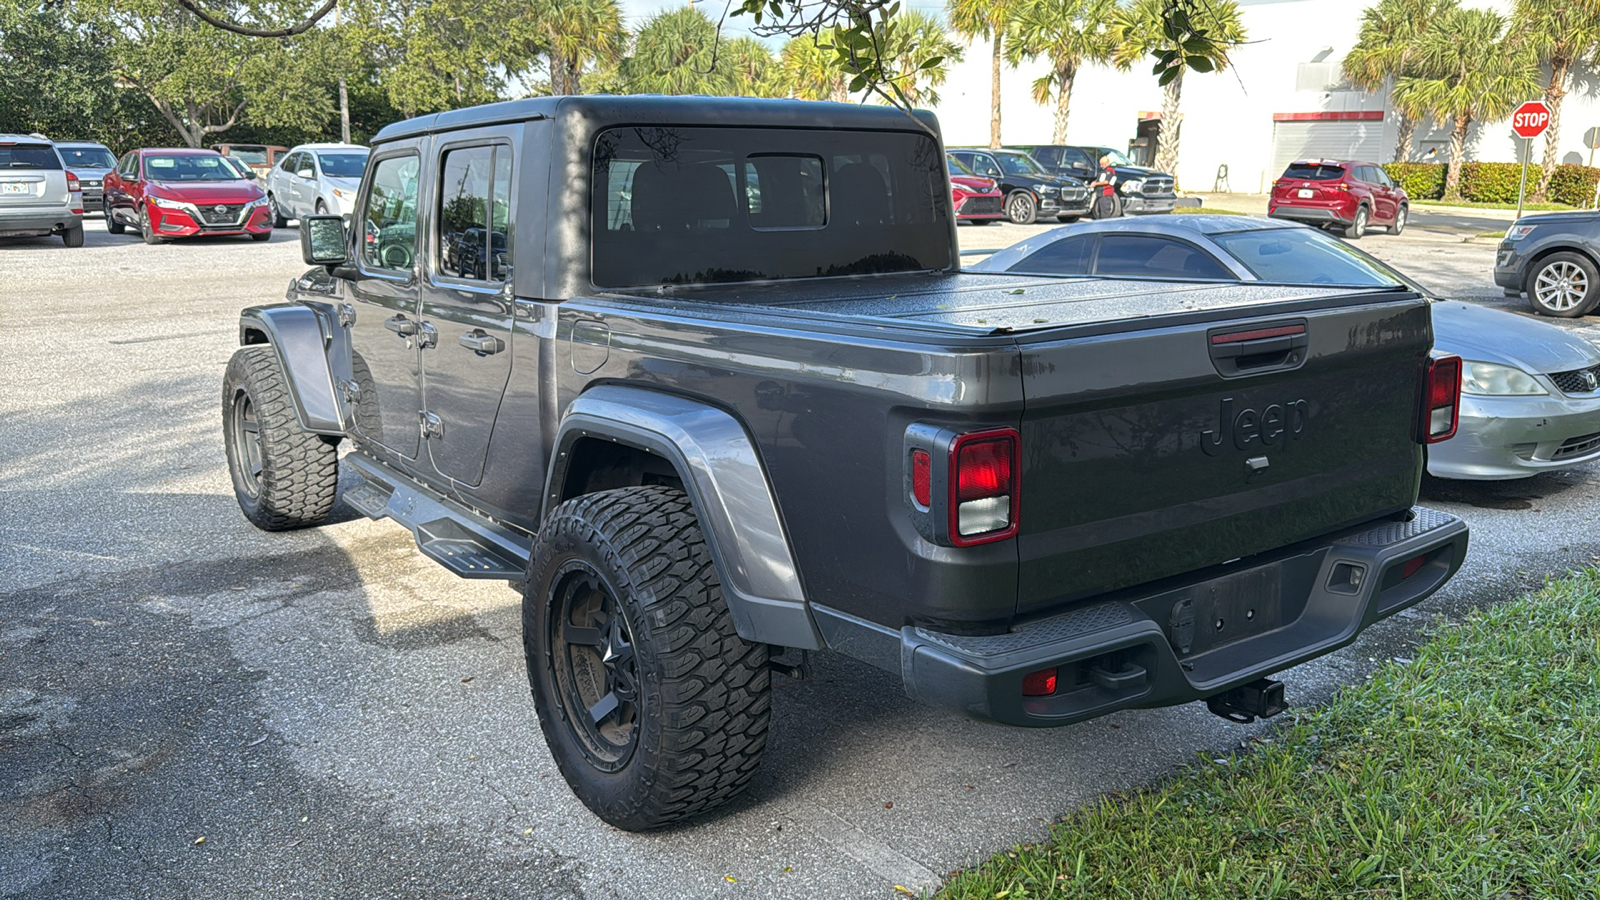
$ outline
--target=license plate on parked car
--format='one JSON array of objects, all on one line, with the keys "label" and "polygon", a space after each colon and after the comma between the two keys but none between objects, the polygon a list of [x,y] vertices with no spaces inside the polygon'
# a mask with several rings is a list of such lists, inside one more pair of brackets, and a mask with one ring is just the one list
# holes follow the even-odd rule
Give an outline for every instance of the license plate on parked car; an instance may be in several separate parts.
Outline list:
[{"label": "license plate on parked car", "polygon": [[1310,189],[1299,189],[1297,192],[1298,197],[1305,199],[1312,198],[1314,195],[1314,190]]},{"label": "license plate on parked car", "polygon": [[0,193],[7,194],[31,194],[32,190],[31,185],[27,183],[8,183],[4,184],[0,184]]}]

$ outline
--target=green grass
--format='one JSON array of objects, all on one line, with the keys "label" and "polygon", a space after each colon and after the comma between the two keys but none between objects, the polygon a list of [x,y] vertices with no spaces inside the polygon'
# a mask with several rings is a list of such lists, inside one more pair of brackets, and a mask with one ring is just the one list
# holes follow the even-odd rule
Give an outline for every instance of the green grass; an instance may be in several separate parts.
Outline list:
[{"label": "green grass", "polygon": [[[1473,208],[1505,210],[1516,210],[1517,206],[1514,202],[1510,203],[1491,202],[1430,200],[1410,199],[1410,204],[1415,206]],[[1569,211],[1576,208],[1565,204],[1555,203],[1540,203],[1524,202],[1523,211]]]},{"label": "green grass", "polygon": [[1218,898],[1594,898],[1600,895],[1600,571],[1592,569],[1552,582],[1537,594],[1475,615],[1459,626],[1442,625],[1409,665],[1385,664],[1367,683],[1346,688],[1325,708],[1301,712],[1250,751],[1225,759],[1202,758],[1180,775],[1151,790],[1107,797],[1056,825],[1046,843],[1015,848],[953,878],[940,898]]}]

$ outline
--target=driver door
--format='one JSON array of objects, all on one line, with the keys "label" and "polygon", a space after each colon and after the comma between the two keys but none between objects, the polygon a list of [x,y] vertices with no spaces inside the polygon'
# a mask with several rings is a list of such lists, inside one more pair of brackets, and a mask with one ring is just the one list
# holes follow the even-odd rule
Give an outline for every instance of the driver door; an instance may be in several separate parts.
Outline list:
[{"label": "driver door", "polygon": [[410,460],[416,458],[420,442],[420,381],[421,331],[418,313],[419,293],[418,234],[421,157],[414,143],[374,157],[359,212],[352,220],[355,231],[353,268],[356,273],[349,283],[349,304],[342,312],[348,324],[352,353],[352,382],[342,386],[353,410],[355,436]]}]

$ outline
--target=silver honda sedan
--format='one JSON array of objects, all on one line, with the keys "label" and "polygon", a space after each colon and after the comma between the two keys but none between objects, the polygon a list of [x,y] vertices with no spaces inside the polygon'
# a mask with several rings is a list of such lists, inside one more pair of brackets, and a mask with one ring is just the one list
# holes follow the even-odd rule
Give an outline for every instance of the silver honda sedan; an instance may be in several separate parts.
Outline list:
[{"label": "silver honda sedan", "polygon": [[1246,216],[1187,215],[1144,219],[1112,219],[1055,228],[997,252],[967,270],[1032,274],[1354,286],[1405,285],[1432,299],[1436,351],[1460,356],[1464,362],[1459,427],[1453,439],[1428,447],[1428,472],[1435,477],[1484,480],[1520,478],[1600,459],[1600,350],[1565,329],[1513,313],[1435,297],[1393,268],[1323,232],[1297,224]]}]

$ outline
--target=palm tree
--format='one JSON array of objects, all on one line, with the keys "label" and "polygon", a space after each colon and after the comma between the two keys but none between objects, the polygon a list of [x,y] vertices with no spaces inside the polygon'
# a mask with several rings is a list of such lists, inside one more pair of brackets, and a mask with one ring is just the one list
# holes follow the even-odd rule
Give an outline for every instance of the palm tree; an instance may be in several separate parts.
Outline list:
[{"label": "palm tree", "polygon": [[656,14],[642,26],[635,39],[634,52],[620,67],[629,92],[640,93],[768,96],[774,92],[772,57],[762,44],[752,39],[743,38],[718,45],[716,25],[694,5]]},{"label": "palm tree", "polygon": [[[933,106],[939,103],[940,97],[936,89],[947,81],[949,64],[961,61],[965,50],[949,38],[946,28],[939,17],[912,9],[894,15],[890,22],[885,56],[895,72],[893,83],[905,101],[913,106]],[[926,63],[935,59],[940,61],[930,66]]]},{"label": "palm tree", "polygon": [[1555,170],[1559,136],[1561,104],[1567,92],[1566,85],[1575,64],[1592,57],[1600,47],[1600,4],[1573,0],[1517,0],[1513,14],[1513,30],[1550,68],[1550,77],[1542,96],[1550,111],[1550,122],[1544,134],[1545,148],[1540,179],[1533,198],[1538,201],[1545,200],[1549,184]]},{"label": "palm tree", "polygon": [[[1392,80],[1408,74],[1408,67],[1415,57],[1422,38],[1431,23],[1440,15],[1457,7],[1459,0],[1381,0],[1364,11],[1359,39],[1343,60],[1343,76],[1358,88],[1375,93],[1391,85]],[[1395,161],[1406,161],[1411,154],[1414,132],[1419,116],[1412,110],[1395,105],[1399,125],[1395,155]]]},{"label": "palm tree", "polygon": [[969,41],[980,38],[992,40],[991,87],[991,124],[990,148],[995,149],[1001,147],[1001,75],[1004,35],[1011,22],[1014,0],[947,0],[947,9],[951,27]]},{"label": "palm tree", "polygon": [[790,39],[782,50],[779,63],[782,81],[788,95],[798,99],[824,101],[847,102],[850,98],[849,86],[850,75],[839,65],[836,52],[827,31],[815,36],[803,36]]},{"label": "palm tree", "polygon": [[1109,26],[1116,0],[1023,0],[1007,33],[1006,57],[1013,66],[1040,55],[1047,56],[1051,64],[1048,73],[1033,82],[1033,99],[1041,105],[1049,104],[1053,94],[1056,102],[1053,143],[1065,144],[1071,96],[1076,75],[1083,64],[1108,63],[1117,46]]},{"label": "palm tree", "polygon": [[552,94],[582,94],[581,80],[584,72],[591,64],[614,65],[620,60],[626,45],[627,31],[623,24],[617,0],[543,0],[530,6],[547,48]]},{"label": "palm tree", "polygon": [[1200,72],[1223,71],[1229,64],[1228,50],[1247,39],[1237,4],[1231,0],[1218,0],[1197,8],[1190,18],[1193,29],[1205,32],[1208,39],[1205,49],[1200,54],[1187,54],[1186,49],[1167,34],[1166,0],[1135,0],[1130,6],[1118,6],[1113,16],[1112,32],[1119,42],[1113,56],[1114,63],[1125,70],[1145,58],[1167,51],[1178,51],[1189,64],[1178,68],[1165,85],[1159,143],[1155,166],[1162,171],[1177,174],[1180,130],[1180,102],[1185,70],[1191,68]]},{"label": "palm tree", "polygon": [[1400,77],[1393,92],[1400,102],[1428,111],[1434,117],[1451,125],[1450,147],[1444,191],[1445,199],[1460,199],[1459,182],[1467,135],[1472,122],[1499,119],[1509,115],[1520,102],[1539,90],[1539,70],[1533,53],[1522,43],[1507,37],[1505,18],[1490,9],[1456,9],[1448,11],[1433,22],[1419,44],[1415,73]]}]

